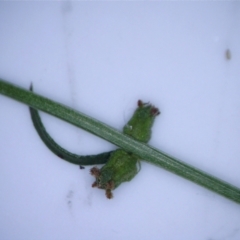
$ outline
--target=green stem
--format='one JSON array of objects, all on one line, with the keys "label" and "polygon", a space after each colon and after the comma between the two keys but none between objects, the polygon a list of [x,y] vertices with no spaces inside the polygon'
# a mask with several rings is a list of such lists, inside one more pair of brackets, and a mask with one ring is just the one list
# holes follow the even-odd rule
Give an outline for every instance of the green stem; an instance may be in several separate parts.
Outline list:
[{"label": "green stem", "polygon": [[137,141],[127,136],[113,128],[99,121],[68,107],[36,94],[30,91],[23,89],[0,79],[0,93],[26,104],[32,107],[43,111],[59,118],[96,135],[110,142],[127,151],[135,154],[146,161],[152,163],[198,184],[238,203],[240,203],[240,189],[232,185],[206,173],[198,169],[172,157],[146,144]]},{"label": "green stem", "polygon": [[79,165],[87,165],[104,164],[107,162],[110,156],[113,151],[101,153],[102,154],[90,155],[86,155],[88,156],[74,154],[70,152],[63,148],[55,142],[46,130],[36,109],[30,107],[30,112],[33,123],[35,128],[38,133],[38,134],[47,147],[55,154],[62,159],[63,159],[71,163]]}]

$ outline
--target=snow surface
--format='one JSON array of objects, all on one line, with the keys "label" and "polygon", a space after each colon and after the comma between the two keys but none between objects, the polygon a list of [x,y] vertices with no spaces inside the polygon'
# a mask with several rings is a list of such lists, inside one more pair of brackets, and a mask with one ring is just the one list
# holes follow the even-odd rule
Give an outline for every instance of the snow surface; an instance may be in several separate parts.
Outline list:
[{"label": "snow surface", "polygon": [[[161,115],[156,119],[150,144],[186,162],[240,187],[240,124],[240,2],[106,2],[0,2],[0,77],[27,89],[33,82],[35,92],[74,108],[119,129],[126,123],[136,106],[137,100],[149,101],[161,109]],[[103,191],[91,188],[94,179],[89,173],[90,166],[82,170],[76,166],[61,160],[51,153],[41,141],[31,123],[28,108],[24,105],[1,95],[0,100],[1,115],[0,120],[0,240],[31,240],[124,239],[153,240],[157,239],[172,240],[240,240],[240,205],[233,202],[164,170],[143,162],[141,172],[129,183],[122,184],[114,193],[114,199],[107,200]],[[43,121],[48,131],[56,141],[69,150],[81,154],[90,154],[115,149],[113,145],[47,114],[41,113]]]}]

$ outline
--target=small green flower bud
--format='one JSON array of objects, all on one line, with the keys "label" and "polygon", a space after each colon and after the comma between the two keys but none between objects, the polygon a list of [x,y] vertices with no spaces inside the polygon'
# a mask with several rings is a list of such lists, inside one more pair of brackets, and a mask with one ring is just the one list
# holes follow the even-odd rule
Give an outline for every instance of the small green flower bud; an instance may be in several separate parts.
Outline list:
[{"label": "small green flower bud", "polygon": [[[118,149],[112,153],[107,163],[100,169],[93,167],[90,172],[96,179],[92,186],[93,187],[97,187],[101,189],[105,189],[107,198],[111,199],[113,197],[112,190],[118,187],[122,183],[130,180],[137,174],[140,169],[140,163],[138,157],[121,149]],[[151,128],[153,124],[155,117],[160,113],[158,109],[148,103],[144,103],[139,100],[138,103],[138,107],[129,121],[123,128],[123,132],[128,135],[135,139],[145,143],[148,142],[151,136]],[[139,167],[137,167],[137,163],[139,163]]]},{"label": "small green flower bud", "polygon": [[113,197],[111,190],[117,188],[120,184],[124,182],[129,181],[136,175],[139,170],[137,166],[138,158],[132,154],[130,154],[120,148],[112,153],[108,162],[100,169],[98,169],[95,167],[90,170],[91,174],[95,176],[97,180],[93,183],[93,187],[97,187],[101,189],[105,189],[106,191],[106,195],[109,199]]},{"label": "small green flower bud", "polygon": [[132,117],[124,127],[123,129],[123,133],[127,134],[135,139],[140,141],[146,143],[150,140],[151,134],[151,128],[153,124],[155,117],[160,114],[159,110],[153,106],[147,103],[143,103],[140,99],[138,102],[138,107],[135,111]]}]

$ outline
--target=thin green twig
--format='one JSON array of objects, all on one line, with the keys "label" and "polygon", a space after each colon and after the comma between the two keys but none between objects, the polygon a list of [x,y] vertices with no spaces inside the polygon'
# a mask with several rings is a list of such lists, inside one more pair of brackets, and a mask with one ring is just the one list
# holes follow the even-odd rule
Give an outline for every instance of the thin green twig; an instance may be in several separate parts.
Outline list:
[{"label": "thin green twig", "polygon": [[196,183],[223,196],[232,200],[240,204],[240,189],[232,185],[206,173],[200,170],[166,154],[146,144],[137,141],[125,135],[119,131],[101,122],[75,110],[46,98],[32,92],[16,86],[0,79],[0,93],[26,104],[32,107],[43,111],[59,118],[96,135],[108,141],[129,152],[131,152],[139,156],[143,160],[156,165]]}]

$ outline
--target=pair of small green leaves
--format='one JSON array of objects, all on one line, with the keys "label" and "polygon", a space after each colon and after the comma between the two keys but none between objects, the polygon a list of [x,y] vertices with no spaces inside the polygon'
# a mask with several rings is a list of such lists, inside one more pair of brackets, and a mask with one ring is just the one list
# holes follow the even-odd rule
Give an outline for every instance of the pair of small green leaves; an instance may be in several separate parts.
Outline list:
[{"label": "pair of small green leaves", "polygon": [[[137,174],[139,170],[137,166],[138,162],[140,166],[139,157],[133,154],[120,149],[95,155],[89,155],[85,156],[72,153],[63,148],[55,142],[46,130],[36,109],[30,107],[30,112],[33,124],[38,134],[47,147],[55,154],[62,159],[74,164],[80,165],[85,165],[106,164],[100,169],[93,167],[90,171],[91,173],[96,179],[92,186],[97,187],[101,189],[105,189],[107,198],[112,199],[113,195],[111,191],[124,182],[129,181]],[[129,121],[123,128],[123,132],[137,140],[146,143],[150,140],[151,134],[151,128],[155,118],[159,113],[158,109],[151,105],[138,100],[138,107]],[[32,92],[32,84],[30,89]]]}]

